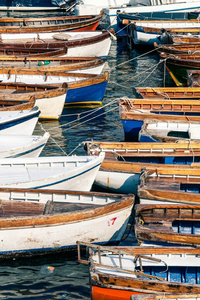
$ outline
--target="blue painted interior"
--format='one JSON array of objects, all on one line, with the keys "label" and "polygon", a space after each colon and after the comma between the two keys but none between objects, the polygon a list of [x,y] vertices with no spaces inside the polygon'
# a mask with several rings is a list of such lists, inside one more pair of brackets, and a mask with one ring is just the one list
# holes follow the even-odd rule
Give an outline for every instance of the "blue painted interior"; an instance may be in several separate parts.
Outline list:
[{"label": "blue painted interior", "polygon": [[191,234],[193,234],[200,235],[200,221],[193,221],[175,220],[172,224],[173,231],[176,233]]},{"label": "blue painted interior", "polygon": [[[143,268],[144,272],[150,275],[157,276],[162,278],[167,281],[179,283],[181,283],[200,284],[200,267],[189,267],[169,266],[168,268],[165,266],[158,266],[148,267],[144,266]],[[139,266],[137,269],[139,270]],[[140,278],[144,278],[146,277],[142,277]]]}]

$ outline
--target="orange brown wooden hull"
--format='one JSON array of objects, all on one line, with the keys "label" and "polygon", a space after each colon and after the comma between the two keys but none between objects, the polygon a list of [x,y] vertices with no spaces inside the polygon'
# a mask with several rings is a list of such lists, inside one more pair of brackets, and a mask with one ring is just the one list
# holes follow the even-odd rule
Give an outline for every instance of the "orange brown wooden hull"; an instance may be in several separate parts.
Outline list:
[{"label": "orange brown wooden hull", "polygon": [[130,297],[134,294],[142,294],[136,292],[124,290],[116,289],[103,288],[101,287],[93,286],[92,289],[92,294],[91,296],[92,300],[130,300]]}]

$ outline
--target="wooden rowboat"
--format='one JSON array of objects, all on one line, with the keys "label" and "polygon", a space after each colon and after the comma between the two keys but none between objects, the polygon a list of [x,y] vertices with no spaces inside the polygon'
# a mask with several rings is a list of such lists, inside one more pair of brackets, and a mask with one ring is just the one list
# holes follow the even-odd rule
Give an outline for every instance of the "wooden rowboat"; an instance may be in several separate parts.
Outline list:
[{"label": "wooden rowboat", "polygon": [[[120,241],[125,231],[134,202],[134,195],[125,195],[91,192],[76,192],[51,190],[31,190],[15,189],[11,191],[1,189],[1,199],[0,204],[1,208],[0,219],[0,227],[3,233],[2,237],[3,243],[0,247],[0,258],[7,258],[17,256],[26,256],[42,254],[46,254],[53,251],[63,251],[76,246],[76,241],[80,236],[89,242],[104,243],[115,243]],[[5,197],[6,200],[1,200]]]},{"label": "wooden rowboat", "polygon": [[95,156],[87,157],[89,156],[57,156],[29,158],[5,158],[0,160],[0,167],[1,187],[20,188],[47,189],[90,191],[97,172],[104,158],[103,153],[97,157]]},{"label": "wooden rowboat", "polygon": [[0,23],[0,33],[21,33],[36,32],[40,32],[71,31],[83,31],[96,30],[97,27],[104,13],[103,11],[98,15],[76,16],[62,16],[58,17],[28,18],[15,18],[9,17],[5,18],[1,18]]},{"label": "wooden rowboat", "polygon": [[192,122],[172,121],[168,121],[148,120],[144,120],[143,124],[139,133],[139,141],[142,142],[174,142],[187,140],[194,141],[199,141],[200,139],[200,123],[198,122]]},{"label": "wooden rowboat", "polygon": [[136,87],[135,90],[136,94],[138,98],[165,99],[187,99],[196,100],[200,99],[200,88],[196,87]]},{"label": "wooden rowboat", "polygon": [[[198,274],[199,270],[200,257],[199,256],[200,252],[199,248],[179,247],[130,247],[131,246],[124,247],[120,246],[116,247],[107,247],[89,244],[82,242],[78,242],[78,262],[89,265],[91,297],[94,300],[101,299],[108,300],[117,299],[129,300],[132,295],[143,294],[147,295],[152,294],[156,295],[161,293],[173,295],[174,294],[184,294],[199,293],[200,289],[199,278]],[[80,254],[80,245],[88,247],[89,252],[89,256],[87,260],[82,258]]]},{"label": "wooden rowboat", "polygon": [[7,56],[3,55],[5,56],[0,56],[0,69],[24,70],[28,69],[38,71],[47,71],[70,72],[86,73],[93,74],[101,74],[102,71],[105,65],[106,59],[97,57],[50,57],[46,56],[44,57],[40,56],[34,57],[28,56],[30,57],[23,57]]},{"label": "wooden rowboat", "polygon": [[125,139],[131,141],[137,141],[139,132],[142,126],[145,119],[151,120],[153,119],[163,121],[161,120],[175,121],[177,120],[187,122],[199,122],[200,118],[199,114],[200,104],[199,100],[171,99],[153,99],[149,98],[145,99],[132,99],[122,98],[118,100],[120,117],[123,125],[125,135]]},{"label": "wooden rowboat", "polygon": [[67,88],[65,84],[63,84],[63,87],[59,87],[47,85],[35,85],[19,83],[0,83],[0,103],[6,102],[15,105],[29,102],[30,96],[35,97],[35,105],[39,107],[40,113],[39,119],[59,119],[62,113],[64,106],[67,92]]},{"label": "wooden rowboat", "polygon": [[[104,159],[104,160],[95,178],[94,184],[99,187],[105,190],[110,192],[125,193],[129,193],[137,195],[137,191],[140,180],[140,176],[142,169],[147,168],[153,168],[158,169],[163,167],[162,163],[159,164],[155,163],[140,161],[136,162],[118,161]],[[180,165],[176,164],[165,164],[164,166],[167,168],[179,168]],[[193,164],[187,165],[186,164],[180,166],[182,167],[186,169],[191,168]]]},{"label": "wooden rowboat", "polygon": [[155,168],[145,168],[142,172],[140,178],[140,184],[138,187],[138,194],[139,200],[141,204],[199,204],[200,202],[199,190],[200,184],[200,171],[199,164],[193,164],[192,168],[184,168],[184,166],[180,166],[174,169],[165,167],[157,169]]},{"label": "wooden rowboat", "polygon": [[24,70],[0,69],[0,81],[5,82],[3,83],[19,82],[27,84],[50,84],[62,87],[63,83],[67,83],[67,89],[68,87],[67,95],[65,101],[65,105],[101,105],[106,89],[107,84],[108,80],[108,71],[101,75],[90,74],[66,72],[40,71]]},{"label": "wooden rowboat", "polygon": [[18,135],[4,134],[6,135],[1,134],[0,139],[1,139],[0,150],[0,158],[6,158],[27,157],[38,157],[41,153],[46,144],[48,139],[50,135],[46,132],[43,136],[29,135]]},{"label": "wooden rowboat", "polygon": [[176,43],[168,45],[157,45],[155,42],[154,46],[155,48],[160,54],[164,52],[164,53],[168,54],[177,55],[193,55],[200,54],[200,43],[184,43],[176,44]]},{"label": "wooden rowboat", "polygon": [[165,57],[166,59],[166,67],[169,73],[177,86],[186,86],[187,84],[187,77],[188,79],[187,72],[189,70],[199,70],[200,68],[200,54],[188,55],[176,55],[176,56],[169,54],[171,55],[166,55],[165,53],[161,53],[161,57]]},{"label": "wooden rowboat", "polygon": [[101,153],[105,153],[105,158],[95,178],[95,185],[99,186],[104,189],[109,191],[123,193],[130,193],[137,194],[137,190],[140,178],[140,175],[143,168],[163,168],[164,166],[167,168],[172,168],[185,167],[186,169],[192,166],[196,162],[200,162],[199,142],[193,142],[189,140],[187,142],[155,143],[146,142],[142,143],[120,142],[90,141],[84,143],[84,147],[88,155],[98,155]]},{"label": "wooden rowboat", "polygon": [[111,44],[111,34],[107,31],[93,31],[77,32],[72,31],[64,33],[66,32],[33,33],[9,34],[1,34],[0,46],[10,47],[31,48],[51,49],[67,47],[67,52],[65,56],[72,57],[77,57],[75,56],[84,57],[93,56],[104,57],[108,56]]},{"label": "wooden rowboat", "polygon": [[177,244],[191,246],[196,246],[200,244],[199,226],[200,222],[200,214],[199,216],[200,209],[200,205],[184,205],[180,204],[178,205],[172,204],[168,205],[164,204],[160,205],[156,204],[151,204],[147,205],[141,204],[135,207],[135,233],[137,240],[140,245],[144,242],[151,243],[155,243],[159,245],[166,244]]},{"label": "wooden rowboat", "polygon": [[36,106],[31,109],[25,110],[4,110],[0,111],[0,135],[3,134],[13,134],[32,135],[39,117],[40,112],[37,106]]}]

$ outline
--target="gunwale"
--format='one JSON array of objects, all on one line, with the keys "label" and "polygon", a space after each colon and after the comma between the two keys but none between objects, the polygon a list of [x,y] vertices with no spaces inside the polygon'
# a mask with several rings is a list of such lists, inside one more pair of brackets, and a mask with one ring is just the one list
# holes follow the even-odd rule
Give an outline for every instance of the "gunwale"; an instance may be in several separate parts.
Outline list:
[{"label": "gunwale", "polygon": [[[44,57],[38,55],[38,57],[26,57],[28,58],[15,57],[9,56],[11,57],[0,56],[0,70],[3,69],[26,70],[43,71],[43,70],[48,71],[54,71],[63,72],[76,71],[83,70],[89,68],[94,68],[102,65],[106,62],[106,58],[94,57],[51,57],[45,56],[45,60],[44,58]],[[37,63],[42,61],[44,60],[50,61],[49,65],[38,66]],[[4,63],[8,63],[9,61],[11,65],[7,65]]]},{"label": "gunwale", "polygon": [[162,98],[173,99],[185,98],[192,99],[200,99],[200,88],[196,87],[135,87],[136,94],[143,98],[159,98],[164,99]]},{"label": "gunwale", "polygon": [[[3,33],[9,33],[42,32],[63,31],[76,31],[95,30],[97,27],[101,19],[104,12],[102,12],[98,15],[95,15],[83,16],[80,18],[76,16],[72,17],[71,16],[57,17],[53,20],[57,21],[63,21],[63,24],[53,24],[47,25],[43,24],[39,25],[25,25],[25,23],[30,21],[29,20],[25,18],[23,22],[22,20],[22,25],[16,26],[2,26],[1,24],[0,30],[0,34]],[[52,18],[46,18],[46,21],[48,23],[54,19]],[[44,22],[45,18],[40,18],[40,20]],[[18,19],[18,22],[21,22],[20,19]],[[32,20],[30,22],[34,22],[32,17]],[[38,23],[38,19],[36,19],[35,22],[37,21]],[[71,21],[75,20],[75,22]]]},{"label": "gunwale", "polygon": [[51,60],[54,56],[58,56],[65,55],[67,52],[67,47],[59,48],[46,49],[34,48],[27,48],[29,49],[22,47],[12,47],[8,46],[4,47],[5,46],[0,45],[0,59],[3,60],[13,60],[15,59],[24,60],[24,61],[36,58],[37,59],[42,59],[47,57],[51,57]]},{"label": "gunwale", "polygon": [[96,141],[88,142],[84,142],[84,147],[88,154],[89,155],[97,155],[104,151],[106,159],[116,159],[119,157],[145,157],[155,157],[153,156],[160,157],[165,156],[169,157],[174,156],[179,157],[200,156],[200,143],[195,141],[186,141],[166,143],[157,143],[151,142],[153,143],[127,142],[101,142]]},{"label": "gunwale", "polygon": [[154,46],[157,51],[161,54],[163,52],[167,54],[178,55],[195,55],[199,53],[200,51],[200,43],[179,43],[181,44],[158,45],[155,42]]},{"label": "gunwale", "polygon": [[[83,211],[74,211],[62,213],[54,214],[42,214],[38,216],[30,217],[24,216],[1,218],[0,216],[0,225],[1,229],[6,228],[27,227],[48,226],[46,225],[52,226],[65,223],[69,223],[78,222],[91,219],[98,218],[98,217],[113,213],[115,211],[120,211],[127,207],[132,207],[134,202],[134,195],[123,195],[111,194],[110,197],[114,197],[115,196],[118,200],[115,202],[107,204],[90,209],[86,208],[83,213]],[[28,206],[32,203],[31,205],[40,206],[44,207],[46,204],[38,203],[26,202],[11,200],[13,201],[1,200],[0,203],[1,206],[9,203],[11,206],[16,204],[21,204],[23,208],[24,205]],[[47,190],[34,190],[34,193],[39,193],[44,192]],[[58,193],[56,190],[50,190],[53,192]],[[23,192],[26,192],[25,188]],[[67,192],[62,191],[66,194]],[[96,197],[98,196],[97,192]],[[22,191],[22,189],[19,190]]]},{"label": "gunwale", "polygon": [[29,94],[29,99],[27,99],[27,101],[22,100],[18,101],[10,99],[0,99],[0,111],[13,111],[28,110],[32,109],[35,105],[36,100],[35,96],[30,96]]}]

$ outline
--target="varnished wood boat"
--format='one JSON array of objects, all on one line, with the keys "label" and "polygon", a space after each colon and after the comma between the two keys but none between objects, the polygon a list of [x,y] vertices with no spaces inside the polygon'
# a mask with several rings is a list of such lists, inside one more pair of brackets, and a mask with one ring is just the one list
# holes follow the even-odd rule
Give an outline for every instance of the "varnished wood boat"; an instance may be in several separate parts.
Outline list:
[{"label": "varnished wood boat", "polygon": [[172,204],[168,205],[162,204],[154,204],[145,205],[140,204],[135,207],[135,233],[137,240],[140,245],[144,242],[150,243],[163,244],[177,244],[191,246],[196,246],[200,244],[199,224],[200,224],[200,205],[178,205]]},{"label": "varnished wood boat", "polygon": [[52,156],[24,158],[5,158],[0,160],[0,167],[1,187],[16,188],[49,189],[90,191],[97,172],[104,158],[104,154],[98,156]]},{"label": "varnished wood boat", "polygon": [[195,43],[200,43],[200,39],[198,35],[196,36],[191,35],[191,36],[178,35],[174,35],[173,38],[173,42],[176,43],[188,43],[186,44]]},{"label": "varnished wood boat", "polygon": [[184,166],[180,166],[176,168],[168,168],[164,166],[159,168],[145,168],[142,172],[140,178],[140,184],[138,187],[138,194],[139,200],[141,204],[200,204],[199,186],[200,188],[200,171],[199,164],[193,164],[191,168],[184,168]]},{"label": "varnished wood boat", "polygon": [[30,48],[34,48],[49,49],[62,48],[67,47],[67,54],[64,56],[73,57],[77,56],[81,57],[96,56],[103,57],[108,55],[110,49],[111,43],[111,34],[107,31],[88,31],[80,32],[68,31],[70,32],[65,32],[33,33],[7,34],[1,34],[0,46],[11,47]]},{"label": "varnished wood boat", "polygon": [[200,68],[200,54],[197,53],[192,55],[171,55],[173,54],[166,55],[166,53],[161,53],[161,57],[165,57],[166,59],[166,67],[169,73],[177,86],[186,86],[187,84],[187,77],[188,79],[187,72],[189,70],[199,70]]},{"label": "varnished wood boat", "polygon": [[148,120],[144,120],[143,124],[139,133],[139,141],[142,142],[174,142],[187,140],[194,141],[199,141],[200,139],[200,123],[198,122],[192,122],[172,121],[168,121]]},{"label": "varnished wood boat", "polygon": [[168,54],[179,55],[193,55],[200,54],[200,43],[185,43],[175,44],[177,43],[166,45],[159,45],[155,43],[154,46],[156,50],[160,53],[164,52],[164,53]]},{"label": "varnished wood boat", "polygon": [[43,32],[66,31],[83,31],[96,30],[97,27],[104,13],[103,11],[98,15],[73,16],[46,17],[41,18],[15,18],[9,17],[0,19],[0,34],[5,33],[18,33],[39,32]]},{"label": "varnished wood boat", "polygon": [[[167,294],[184,294],[199,293],[200,289],[200,285],[198,273],[199,272],[200,248],[178,247],[129,247],[131,246],[124,247],[120,246],[116,247],[106,247],[88,244],[83,242],[78,242],[78,262],[82,263],[89,264],[89,273],[91,293],[91,299],[96,300],[100,299],[109,300],[116,299],[129,300],[133,294],[143,294],[147,295],[152,294],[156,295],[162,293]],[[80,245],[89,247],[89,256],[87,260],[83,259],[80,253]]]},{"label": "varnished wood boat", "polygon": [[46,85],[35,85],[19,83],[0,83],[0,103],[7,103],[11,105],[20,105],[29,102],[30,96],[35,97],[35,105],[39,107],[40,113],[39,119],[59,119],[62,113],[64,106],[67,93],[67,88],[65,84],[63,84],[63,87],[54,86]]},{"label": "varnished wood boat", "polygon": [[196,99],[196,100],[200,99],[200,88],[198,87],[194,87],[190,86],[192,87],[136,87],[135,90],[136,94],[139,98],[164,99],[189,99],[193,100]]},{"label": "varnished wood boat", "polygon": [[199,100],[171,99],[153,99],[149,98],[145,99],[132,99],[122,98],[118,100],[120,117],[123,125],[126,140],[133,141],[138,140],[138,135],[141,128],[145,119],[151,120],[153,119],[163,121],[161,120],[175,121],[177,120],[187,122],[199,122],[200,118],[199,111],[200,113],[200,104]]},{"label": "varnished wood boat", "polygon": [[0,69],[0,81],[6,83],[17,82],[21,82],[27,84],[48,84],[56,86],[61,86],[66,82],[68,90],[65,101],[65,105],[101,105],[105,93],[108,80],[108,71],[101,75],[78,73],[73,73],[50,71],[40,71],[24,70]]},{"label": "varnished wood boat", "polygon": [[73,72],[95,74],[100,74],[105,66],[106,59],[98,57],[50,57],[46,56],[44,57],[40,56],[34,57],[29,56],[29,57],[8,56],[0,56],[0,69],[24,70],[28,69],[38,71],[48,71]]},{"label": "varnished wood boat", "polygon": [[125,195],[88,192],[76,192],[52,190],[33,190],[13,189],[11,193],[10,191],[1,189],[1,196],[0,204],[1,208],[0,219],[0,227],[2,230],[2,237],[3,243],[0,247],[0,258],[7,258],[17,256],[26,256],[42,254],[46,254],[55,251],[63,251],[76,246],[76,241],[81,235],[84,240],[89,242],[104,243],[115,243],[120,241],[125,231],[134,202],[134,195]]}]

